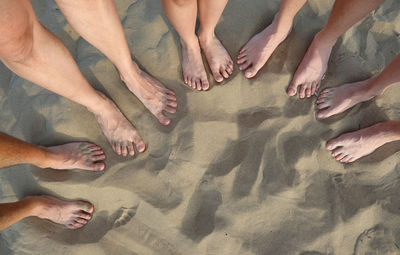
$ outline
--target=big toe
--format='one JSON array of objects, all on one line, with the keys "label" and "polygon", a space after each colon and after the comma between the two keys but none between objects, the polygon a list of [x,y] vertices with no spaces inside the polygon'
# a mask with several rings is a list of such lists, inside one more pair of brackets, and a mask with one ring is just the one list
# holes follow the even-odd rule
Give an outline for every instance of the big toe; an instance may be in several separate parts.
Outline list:
[{"label": "big toe", "polygon": [[166,125],[165,126],[170,124],[171,120],[167,117],[161,113],[159,113],[157,117],[159,121],[162,125]]},{"label": "big toe", "polygon": [[259,70],[258,66],[253,66],[249,68],[245,71],[245,77],[248,78],[252,78],[256,75]]},{"label": "big toe", "polygon": [[324,109],[323,109],[319,111],[318,110],[317,116],[318,118],[323,119],[330,117],[332,115],[331,112],[331,108],[329,107]]},{"label": "big toe", "polygon": [[332,150],[338,147],[339,145],[340,147],[340,140],[337,138],[333,139],[332,139],[327,142],[326,147],[328,150]]},{"label": "big toe", "polygon": [[79,201],[78,200],[77,205],[79,209],[88,213],[93,213],[94,209],[94,207],[91,203],[84,201]]},{"label": "big toe", "polygon": [[92,170],[97,171],[103,171],[105,168],[105,163],[104,163],[100,162],[102,163],[97,163],[93,164],[93,166]]},{"label": "big toe", "polygon": [[146,150],[146,146],[144,142],[141,140],[142,141],[135,142],[136,148],[139,152],[144,152]]}]

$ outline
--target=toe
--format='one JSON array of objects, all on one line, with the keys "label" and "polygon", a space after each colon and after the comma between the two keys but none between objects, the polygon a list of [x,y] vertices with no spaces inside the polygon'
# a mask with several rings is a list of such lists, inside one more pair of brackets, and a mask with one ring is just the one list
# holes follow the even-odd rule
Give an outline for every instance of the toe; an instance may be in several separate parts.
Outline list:
[{"label": "toe", "polygon": [[342,154],[337,154],[339,155],[335,156],[336,160],[340,161],[347,155],[344,153],[340,153]]},{"label": "toe", "polygon": [[168,106],[165,106],[164,109],[165,111],[171,113],[172,114],[176,113],[176,109]]},{"label": "toe", "polygon": [[102,155],[92,155],[91,160],[94,162],[101,161],[105,159],[106,158],[105,154],[100,154]]},{"label": "toe", "polygon": [[92,215],[83,211],[80,211],[77,215],[76,213],[76,217],[84,219],[88,221],[90,220],[92,216],[90,216]]},{"label": "toe", "polygon": [[102,150],[95,150],[97,151],[93,151],[92,150],[91,155],[95,156],[98,155],[104,155],[104,151]]},{"label": "toe", "polygon": [[334,151],[333,149],[331,153],[333,157],[339,156],[338,155],[343,153],[343,147],[337,147],[339,148],[335,148]]},{"label": "toe", "polygon": [[128,154],[127,146],[125,142],[121,145],[121,151],[123,156],[126,157]]},{"label": "toe", "polygon": [[165,125],[169,125],[171,121],[170,119],[161,113],[160,112],[157,116],[158,119],[161,124],[167,126]]},{"label": "toe", "polygon": [[305,98],[305,94],[306,84],[302,84],[300,85],[299,96],[302,100],[303,99]]},{"label": "toe", "polygon": [[128,145],[129,155],[133,156],[135,153],[134,147],[132,142],[129,142]]},{"label": "toe", "polygon": [[257,73],[259,69],[257,66],[253,65],[252,67],[248,68],[245,72],[245,77],[248,78],[253,78]]},{"label": "toe", "polygon": [[290,96],[292,96],[296,95],[297,91],[297,89],[300,83],[298,79],[295,77],[294,77],[289,86],[287,90],[287,94]]},{"label": "toe", "polygon": [[214,79],[218,82],[222,82],[223,81],[223,77],[222,76],[217,70],[217,68],[214,72],[213,70],[213,75]]},{"label": "toe", "polygon": [[311,95],[315,95],[316,90],[317,86],[317,83],[315,82],[313,82],[311,86]]},{"label": "toe", "polygon": [[247,69],[251,64],[251,62],[242,62],[244,63],[240,64],[239,69],[240,70],[242,71]]},{"label": "toe", "polygon": [[238,58],[237,63],[237,64],[241,65],[246,62],[247,62],[248,58],[247,60],[247,57],[243,56],[242,58]]},{"label": "toe", "polygon": [[311,93],[311,88],[306,88],[305,91],[306,97],[309,98],[310,98],[312,94]]},{"label": "toe", "polygon": [[233,72],[233,67],[232,67],[228,65],[226,68],[226,70],[230,76]]},{"label": "toe", "polygon": [[121,150],[122,152],[121,148],[120,143],[115,143],[115,152],[119,155],[121,155]]},{"label": "toe", "polygon": [[94,209],[94,207],[91,203],[84,201],[78,201],[77,204],[80,210],[84,211],[85,212],[90,214],[93,213]]},{"label": "toe", "polygon": [[93,170],[98,171],[103,171],[105,168],[105,164],[101,162],[102,163],[95,163],[93,166]]},{"label": "toe", "polygon": [[69,224],[69,226],[70,224],[72,229],[76,229],[80,228],[84,226],[85,225],[77,222],[73,222],[75,223]]},{"label": "toe", "polygon": [[77,223],[79,223],[83,225],[87,224],[88,221],[85,219],[80,218],[76,218],[75,221]]},{"label": "toe", "polygon": [[221,68],[220,72],[225,79],[229,78],[229,75],[227,71],[223,68]]},{"label": "toe", "polygon": [[329,103],[327,102],[323,102],[321,103],[320,103],[317,105],[318,109],[325,109],[325,108],[329,107]]},{"label": "toe", "polygon": [[177,101],[176,96],[171,94],[166,94],[166,99],[170,101]]},{"label": "toe", "polygon": [[196,85],[197,90],[200,91],[202,90],[201,82],[200,79],[196,79],[195,83]]},{"label": "toe", "polygon": [[210,87],[209,83],[207,78],[202,78],[201,81],[202,87],[204,91],[208,90]]},{"label": "toe", "polygon": [[350,155],[347,155],[341,159],[340,162],[345,163],[347,163],[351,157]]},{"label": "toe", "polygon": [[172,101],[168,100],[167,103],[168,106],[175,107],[176,108],[178,104],[177,103],[176,101]]},{"label": "toe", "polygon": [[[321,119],[324,119],[330,117],[332,114],[332,110],[329,106],[329,105],[323,108],[318,108],[321,109],[317,114],[317,117]],[[317,106],[319,107],[320,105],[323,106],[328,105],[324,103]]]},{"label": "toe", "polygon": [[328,150],[332,150],[336,148],[341,145],[340,140],[336,138],[337,139],[332,139],[327,142],[326,147]]}]

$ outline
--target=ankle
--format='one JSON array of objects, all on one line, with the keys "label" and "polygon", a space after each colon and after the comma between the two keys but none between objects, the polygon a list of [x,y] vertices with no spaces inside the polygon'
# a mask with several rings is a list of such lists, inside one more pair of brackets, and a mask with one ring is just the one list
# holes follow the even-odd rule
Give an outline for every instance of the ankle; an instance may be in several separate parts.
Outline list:
[{"label": "ankle", "polygon": [[181,38],[180,40],[182,47],[188,50],[193,50],[199,48],[199,40],[197,36],[195,35],[192,36],[184,39]]},{"label": "ankle", "polygon": [[[293,24],[293,18],[284,17],[280,15],[279,11],[274,17],[274,18],[270,26],[271,32],[272,32],[271,36],[277,38],[275,39],[284,40],[290,32],[292,28]],[[268,26],[266,29],[269,28]]]},{"label": "ankle", "polygon": [[214,40],[216,36],[215,35],[214,30],[207,31],[200,28],[198,32],[198,36],[197,37],[200,44],[208,44]]},{"label": "ankle", "polygon": [[17,203],[20,203],[24,210],[26,217],[32,216],[39,217],[40,217],[42,211],[44,207],[43,202],[40,196],[27,196]]},{"label": "ankle", "polygon": [[323,29],[315,35],[314,40],[314,41],[318,41],[321,44],[331,48],[334,46],[337,41],[338,38],[331,35],[332,34],[328,32],[324,29]]}]

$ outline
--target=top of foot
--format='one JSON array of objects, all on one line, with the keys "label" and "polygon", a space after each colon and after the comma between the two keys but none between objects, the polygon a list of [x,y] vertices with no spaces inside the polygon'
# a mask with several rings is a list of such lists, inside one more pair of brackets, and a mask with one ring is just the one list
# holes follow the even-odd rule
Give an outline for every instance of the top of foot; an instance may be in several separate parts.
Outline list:
[{"label": "top of foot", "polygon": [[95,116],[103,132],[112,146],[114,151],[119,155],[125,156],[129,155],[133,156],[135,154],[134,143],[138,152],[144,152],[146,148],[145,144],[134,127],[126,118],[120,111],[116,105],[109,99],[104,95],[99,92],[99,94],[103,99],[103,104],[100,109],[96,109]]},{"label": "top of foot", "polygon": [[40,218],[49,220],[56,223],[61,224],[65,226],[70,229],[75,229],[80,228],[87,224],[92,217],[92,215],[94,208],[92,204],[88,202],[82,201],[64,201],[57,198],[50,196],[45,195],[41,196],[32,196],[25,198],[25,200],[31,202],[34,208],[33,216],[36,216]]},{"label": "top of foot", "polygon": [[240,51],[237,58],[237,62],[240,70],[245,72],[245,78],[253,78],[264,65],[281,42],[286,38],[289,33],[291,29],[291,25],[287,27],[283,28],[279,31],[277,29],[277,14],[272,23],[262,31],[252,37]]},{"label": "top of foot", "polygon": [[229,78],[233,71],[233,62],[229,54],[225,48],[222,44],[214,34],[209,36],[202,35],[199,31],[199,42],[202,49],[207,59],[209,66],[214,78],[217,82],[221,82],[225,79]]},{"label": "top of foot", "polygon": [[170,90],[165,87],[157,80],[145,72],[141,70],[135,65],[134,67],[136,75],[126,76],[121,76],[121,78],[125,83],[130,91],[136,95],[139,99],[145,106],[158,120],[162,125],[169,125],[171,121],[164,113],[165,112],[172,114],[176,113],[177,101],[174,91]]},{"label": "top of foot", "polygon": [[182,68],[184,83],[193,89],[202,90],[208,90],[210,86],[205,69],[203,64],[199,42],[196,36],[193,36],[193,39],[187,42],[181,40],[182,50]]},{"label": "top of foot", "polygon": [[289,96],[294,96],[297,92],[298,87],[299,89],[299,97],[303,99],[304,97],[310,98],[318,89],[320,85],[320,81],[322,80],[327,69],[327,66],[334,42],[327,42],[317,34],[314,38],[303,59],[298,67],[288,88],[287,92]]},{"label": "top of foot", "polygon": [[345,84],[335,88],[331,88],[325,89],[321,92],[317,100],[317,106],[319,110],[316,117],[323,119],[343,112],[357,104],[368,100],[372,98],[378,94],[374,94],[370,92],[369,85],[370,80],[365,80],[358,82]]},{"label": "top of foot", "polygon": [[48,155],[48,162],[46,162],[46,167],[50,167],[56,169],[79,169],[95,171],[101,171],[105,169],[105,164],[99,161],[103,161],[106,157],[102,149],[98,146],[94,144],[87,142],[75,142],[57,146],[49,147],[46,148]]}]

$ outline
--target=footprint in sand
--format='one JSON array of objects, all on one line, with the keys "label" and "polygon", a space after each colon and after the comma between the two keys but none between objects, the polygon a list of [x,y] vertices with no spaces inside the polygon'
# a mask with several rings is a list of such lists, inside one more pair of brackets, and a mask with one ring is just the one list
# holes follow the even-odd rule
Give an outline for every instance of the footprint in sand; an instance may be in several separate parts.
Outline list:
[{"label": "footprint in sand", "polygon": [[365,255],[369,254],[374,255],[372,254],[387,255],[400,255],[400,249],[396,243],[391,231],[387,229],[380,225],[374,227],[363,232],[358,238],[355,245],[354,251],[354,255]]},{"label": "footprint in sand", "polygon": [[116,213],[111,216],[111,218],[113,218],[114,223],[113,227],[116,228],[126,224],[127,223],[135,216],[138,206],[134,206],[134,207],[127,208],[125,207],[121,207]]},{"label": "footprint in sand", "polygon": [[216,185],[213,180],[211,176],[204,176],[201,181],[199,185],[195,191],[189,203],[186,214],[183,220],[182,227],[182,233],[184,234],[193,240],[199,241],[203,238],[209,234],[213,232],[215,225],[215,213],[220,204],[222,204],[222,198],[221,194],[218,190]]}]

